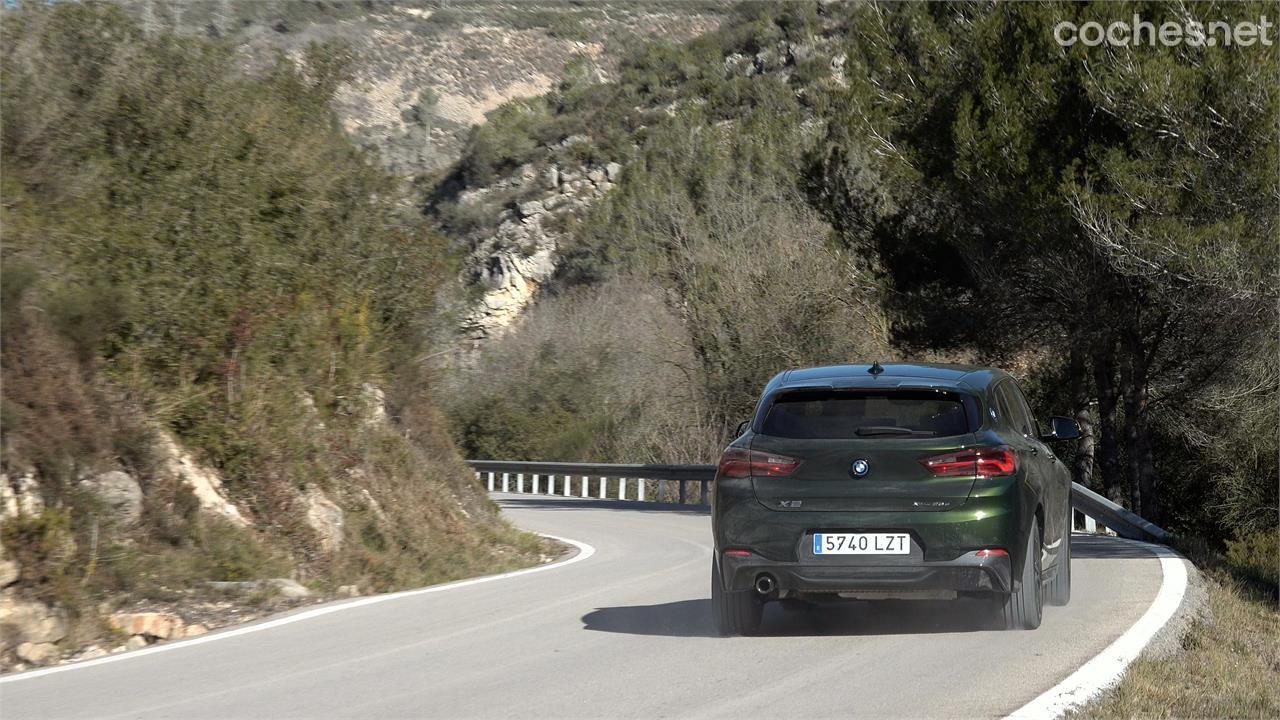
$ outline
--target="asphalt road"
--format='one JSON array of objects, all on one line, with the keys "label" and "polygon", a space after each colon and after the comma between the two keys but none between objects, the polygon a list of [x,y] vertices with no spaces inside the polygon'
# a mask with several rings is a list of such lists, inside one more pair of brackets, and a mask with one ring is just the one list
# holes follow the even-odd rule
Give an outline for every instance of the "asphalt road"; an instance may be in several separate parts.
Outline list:
[{"label": "asphalt road", "polygon": [[366,605],[215,641],[0,684],[0,717],[19,718],[366,718],[399,717],[481,718],[840,717],[1001,717],[1045,691],[1112,642],[1145,612],[1161,583],[1160,563],[1146,551],[1114,539],[1074,537],[1073,600],[1066,608],[1047,608],[1041,629],[1031,632],[981,631],[975,607],[962,603],[911,601],[822,607],[808,614],[769,607],[764,638],[713,638],[709,601],[710,530],[706,513],[658,511],[633,503],[498,495],[510,518],[525,528],[580,540],[595,547],[594,556],[562,568]]}]

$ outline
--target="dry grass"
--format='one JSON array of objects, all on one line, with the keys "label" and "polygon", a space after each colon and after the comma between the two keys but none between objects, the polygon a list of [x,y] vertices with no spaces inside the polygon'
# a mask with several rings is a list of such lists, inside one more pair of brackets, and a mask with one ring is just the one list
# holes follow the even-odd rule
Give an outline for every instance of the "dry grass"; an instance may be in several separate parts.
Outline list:
[{"label": "dry grass", "polygon": [[1205,620],[1195,623],[1184,637],[1181,651],[1165,657],[1142,657],[1133,664],[1115,688],[1066,717],[1071,718],[1280,718],[1280,612],[1273,594],[1232,578],[1223,571],[1211,571],[1207,590],[1209,614]]}]

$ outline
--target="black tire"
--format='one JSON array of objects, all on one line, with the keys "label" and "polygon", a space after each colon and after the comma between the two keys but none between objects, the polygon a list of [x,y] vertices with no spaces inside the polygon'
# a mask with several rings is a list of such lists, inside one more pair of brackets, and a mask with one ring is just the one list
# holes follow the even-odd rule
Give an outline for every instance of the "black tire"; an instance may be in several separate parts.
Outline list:
[{"label": "black tire", "polygon": [[1043,587],[1041,581],[1041,562],[1042,542],[1038,520],[1034,520],[1027,540],[1021,572],[1021,585],[1019,589],[999,599],[1000,611],[998,617],[1002,627],[1009,630],[1021,629],[1030,630],[1038,628],[1041,622],[1043,603]]},{"label": "black tire", "polygon": [[1068,509],[1067,521],[1064,527],[1057,564],[1058,566],[1055,577],[1047,586],[1045,594],[1045,600],[1049,605],[1058,606],[1064,606],[1069,603],[1071,594],[1071,513]]},{"label": "black tire", "polygon": [[763,611],[763,602],[754,591],[724,591],[718,560],[713,559],[711,579],[712,589],[712,603],[713,615],[717,631],[721,636],[752,635],[759,633]]}]

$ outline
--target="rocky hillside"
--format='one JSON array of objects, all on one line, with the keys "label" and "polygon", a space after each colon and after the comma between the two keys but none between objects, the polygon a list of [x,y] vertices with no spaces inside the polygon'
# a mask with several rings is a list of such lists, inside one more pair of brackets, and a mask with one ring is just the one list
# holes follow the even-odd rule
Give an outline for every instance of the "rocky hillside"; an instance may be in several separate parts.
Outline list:
[{"label": "rocky hillside", "polygon": [[[414,358],[440,355],[427,337],[453,344],[458,324],[445,304],[477,285],[493,290],[463,315],[468,336],[482,337],[511,322],[552,269],[565,214],[584,210],[619,179],[619,163],[589,160],[478,178],[467,188],[454,181],[464,149],[482,143],[490,112],[572,84],[602,88],[617,77],[621,52],[656,37],[683,41],[717,25],[724,4],[638,3],[612,7],[564,3],[143,1],[110,5],[66,4],[4,10],[3,145],[4,159],[3,446],[0,467],[0,668],[40,665],[171,639],[314,599],[403,587],[546,560],[554,548],[505,524],[466,470],[436,407],[433,376]],[[420,212],[426,193],[486,222],[444,238]],[[555,141],[566,154],[580,151],[582,134]]]},{"label": "rocky hillside", "polygon": [[540,96],[557,86],[567,73],[581,74],[601,83],[615,78],[621,48],[659,38],[680,43],[717,26],[727,3],[716,2],[643,2],[612,5],[563,2],[310,2],[302,0],[230,0],[202,3],[143,0],[130,6],[145,27],[223,38],[235,44],[244,66],[253,69],[269,64],[278,52],[298,57],[310,43],[341,42],[350,50],[351,76],[336,91],[333,104],[344,128],[367,147],[374,148],[390,171],[401,177],[430,176],[457,161],[472,127],[484,123],[486,114],[511,99]]},{"label": "rocky hillside", "polygon": [[235,45],[146,27],[110,4],[63,3],[4,10],[0,97],[4,233],[0,309],[0,423],[0,667],[16,668],[146,644],[318,598],[402,588],[545,561],[556,549],[506,524],[462,461],[439,411],[435,380],[417,358],[430,355],[438,289],[458,276],[448,243],[413,210],[405,185],[353,144],[333,110],[344,76],[342,50],[319,44],[248,74]]},{"label": "rocky hillside", "polygon": [[[473,217],[483,228],[448,225],[447,232],[467,253],[459,280],[464,298],[459,329],[470,347],[513,323],[554,269],[562,221],[581,212],[611,187],[619,163],[607,158],[588,164],[568,159],[560,178],[554,168],[516,168],[510,175],[461,186],[444,176],[461,158],[477,127],[486,124],[488,114],[506,103],[526,99],[535,102],[566,84],[606,89],[619,79],[619,64],[629,51],[655,41],[678,44],[717,28],[731,4],[724,2],[643,2],[612,5],[559,2],[428,2],[316,3],[245,0],[200,4],[147,0],[130,6],[144,27],[223,38],[234,45],[245,70],[259,72],[280,52],[298,59],[312,43],[342,43],[350,75],[338,86],[331,102],[345,130],[360,144],[372,150],[390,172],[429,190],[444,179],[431,204],[449,203],[453,214]],[[591,146],[589,134],[555,138],[554,147],[572,153]],[[554,190],[518,209],[510,198],[535,196],[534,189],[548,182]]]},{"label": "rocky hillside", "polygon": [[[688,45],[659,42],[619,55],[614,79],[582,75],[569,77],[547,96],[511,102],[490,117],[485,127],[473,134],[454,173],[439,185],[427,208],[468,251],[462,281],[477,289],[479,298],[464,315],[461,329],[472,351],[484,340],[499,336],[512,326],[563,264],[564,244],[601,199],[618,185],[629,163],[641,157],[654,131],[679,114],[706,110],[709,98],[686,94],[696,83],[681,77],[677,63],[714,47],[724,55],[699,82],[742,87],[749,94],[759,88],[781,87],[811,101],[827,88],[844,86],[844,56],[835,40],[817,34],[795,39],[735,44],[735,32],[713,33]],[[802,130],[811,137],[822,131],[820,117],[810,112],[802,116]],[[740,120],[722,107],[720,123],[733,124]]]}]

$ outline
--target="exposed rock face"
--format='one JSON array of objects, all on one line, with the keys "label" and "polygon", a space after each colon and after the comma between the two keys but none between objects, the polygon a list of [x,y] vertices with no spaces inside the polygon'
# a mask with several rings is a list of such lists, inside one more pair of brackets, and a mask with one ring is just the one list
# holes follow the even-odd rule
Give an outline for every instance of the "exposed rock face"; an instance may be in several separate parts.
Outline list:
[{"label": "exposed rock face", "polygon": [[343,510],[325,495],[319,487],[313,484],[307,486],[304,496],[306,522],[318,537],[321,550],[326,553],[334,553],[340,549],[344,539],[345,517]]},{"label": "exposed rock face", "polygon": [[240,526],[246,526],[250,523],[241,513],[238,508],[227,499],[222,487],[222,480],[216,471],[201,464],[187,451],[179,446],[169,433],[161,431],[159,435],[158,448],[161,458],[162,471],[168,474],[190,489],[199,501],[201,511],[210,515],[219,517]]},{"label": "exposed rock face", "polygon": [[186,630],[185,623],[181,617],[169,613],[149,612],[141,613],[118,613],[111,616],[110,621],[111,626],[133,636],[143,636],[150,639],[167,639],[184,637]]},{"label": "exposed rock face", "polygon": [[361,406],[360,411],[365,425],[374,425],[383,424],[388,421],[385,393],[382,388],[372,383],[362,383],[361,388]]},{"label": "exposed rock face", "polygon": [[[479,340],[496,335],[513,323],[520,313],[531,301],[539,286],[553,274],[555,268],[554,259],[555,245],[547,242],[531,255],[525,255],[517,249],[508,247],[494,247],[484,266],[479,271],[476,278],[486,289],[480,304],[464,321],[464,326],[473,339]],[[500,242],[506,234],[501,228],[496,239]]]},{"label": "exposed rock face", "polygon": [[140,519],[142,511],[143,493],[139,483],[129,474],[118,470],[98,474],[81,481],[81,486],[93,493],[107,505],[122,524],[134,524]]},{"label": "exposed rock face", "polygon": [[[40,602],[24,600],[13,597],[10,592],[0,597],[0,653],[11,647],[17,648],[28,644],[28,652],[41,657],[48,649],[40,646],[48,645],[52,646],[65,637],[68,629],[65,612],[58,608],[52,608]],[[39,662],[31,658],[23,658],[30,662]]]},{"label": "exposed rock face", "polygon": [[10,557],[8,550],[0,542],[0,588],[4,588],[16,582],[19,577],[19,568],[16,560]]},{"label": "exposed rock face", "polygon": [[402,177],[440,169],[457,159],[472,125],[484,123],[486,114],[508,100],[541,95],[556,86],[572,66],[597,82],[608,79],[616,66],[617,55],[605,52],[606,41],[628,37],[659,37],[676,42],[710,30],[719,23],[719,16],[703,8],[672,3],[663,7],[618,5],[601,14],[553,3],[529,9],[582,32],[575,38],[547,28],[548,20],[512,22],[509,16],[525,14],[520,4],[454,3],[436,10],[389,3],[319,3],[302,18],[281,20],[269,3],[192,3],[186,0],[124,4],[152,8],[146,21],[150,27],[174,26],[180,31],[201,34],[215,33],[233,42],[248,70],[267,68],[279,53],[300,59],[309,43],[337,39],[352,46],[351,80],[339,86],[332,102],[344,128],[363,144],[374,147],[390,171]]},{"label": "exposed rock face", "polygon": [[[621,177],[622,166],[615,161],[601,166],[564,168],[552,165],[540,173],[527,165],[493,185],[496,190],[515,190],[525,198],[512,209],[501,210],[495,219],[497,227],[490,235],[473,239],[473,251],[464,265],[464,280],[479,284],[486,289],[480,302],[464,320],[463,328],[474,342],[499,335],[514,323],[525,308],[532,302],[538,290],[555,273],[557,252],[563,234],[557,229],[559,220],[570,215],[581,214],[613,187],[613,180]],[[471,202],[482,202],[488,189],[461,194]],[[561,147],[583,142],[583,138],[571,137],[560,142]]]},{"label": "exposed rock face", "polygon": [[10,477],[6,474],[0,474],[0,518],[7,519],[17,516],[19,512],[17,496],[10,482]]},{"label": "exposed rock face", "polygon": [[13,477],[0,473],[0,518],[7,519],[22,515],[30,517],[40,515],[44,509],[44,503],[39,483],[32,471],[26,470],[18,473]]},{"label": "exposed rock face", "polygon": [[20,660],[36,665],[46,665],[50,664],[59,658],[61,653],[57,646],[52,643],[39,643],[23,642],[16,647],[16,654]]},{"label": "exposed rock face", "polygon": [[522,218],[529,218],[545,212],[545,207],[542,201],[534,200],[519,204],[519,211]]},{"label": "exposed rock face", "polygon": [[275,589],[279,595],[285,598],[294,599],[307,598],[312,595],[311,591],[307,588],[294,580],[286,578],[276,578],[265,581],[264,584]]}]

